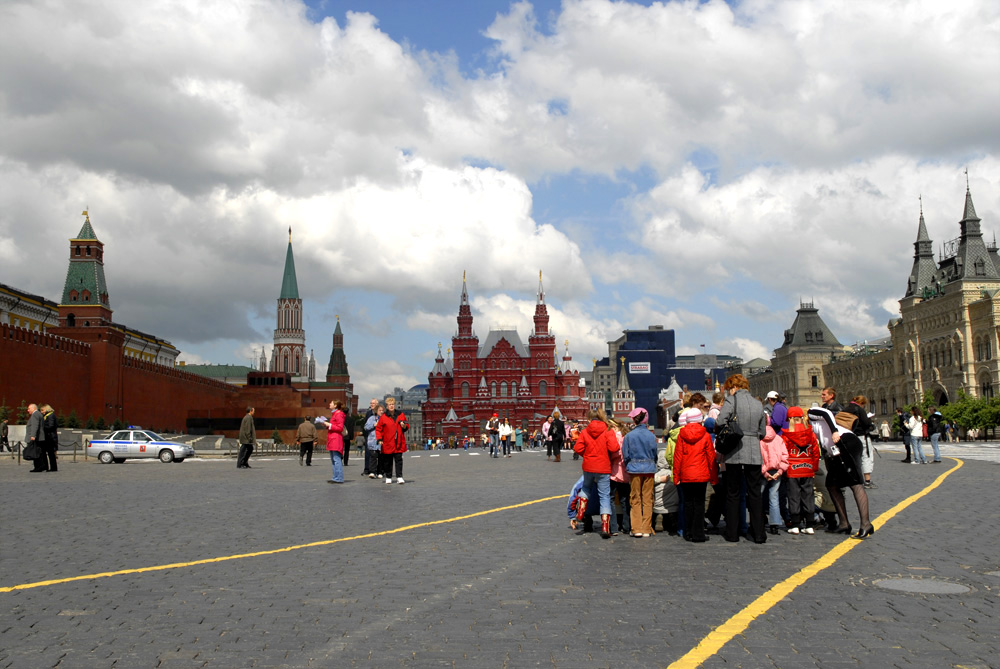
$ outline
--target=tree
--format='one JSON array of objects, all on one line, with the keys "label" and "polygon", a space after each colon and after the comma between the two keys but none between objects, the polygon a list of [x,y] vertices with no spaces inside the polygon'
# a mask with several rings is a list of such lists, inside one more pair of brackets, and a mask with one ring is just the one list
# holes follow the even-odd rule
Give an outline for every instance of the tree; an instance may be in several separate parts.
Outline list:
[{"label": "tree", "polygon": [[10,417],[10,410],[6,403],[6,398],[5,395],[0,403],[0,421],[7,420],[9,421]]},{"label": "tree", "polygon": [[116,418],[112,424],[111,429],[116,431],[123,429],[125,425],[120,418]]},{"label": "tree", "polygon": [[276,427],[272,433],[271,437],[275,445],[279,445],[284,443],[280,434]]},{"label": "tree", "polygon": [[92,415],[88,417],[85,425],[86,429],[91,430],[96,429],[96,421]]},{"label": "tree", "polygon": [[925,391],[921,400],[919,403],[922,412],[925,416],[928,414],[930,407],[935,406],[935,401],[931,390],[925,390]]},{"label": "tree", "polygon": [[80,421],[79,419],[74,408],[70,413],[66,420],[66,427],[73,429],[76,429],[80,427]]},{"label": "tree", "polygon": [[97,430],[106,430],[107,424],[104,417],[102,416],[97,419],[96,426],[95,426]]},{"label": "tree", "polygon": [[28,419],[27,406],[26,401],[22,400],[17,412],[17,424],[26,424]]}]

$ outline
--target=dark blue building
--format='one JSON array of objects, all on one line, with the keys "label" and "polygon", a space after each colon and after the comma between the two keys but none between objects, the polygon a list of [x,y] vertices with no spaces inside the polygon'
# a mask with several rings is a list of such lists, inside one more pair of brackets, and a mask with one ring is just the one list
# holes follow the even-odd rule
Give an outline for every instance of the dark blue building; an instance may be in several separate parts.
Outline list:
[{"label": "dark blue building", "polygon": [[675,331],[654,325],[644,330],[625,330],[619,339],[609,342],[609,357],[595,361],[592,391],[603,391],[610,402],[610,395],[617,385],[623,365],[628,382],[636,397],[636,406],[645,409],[654,417],[661,390],[666,389],[674,378],[681,387],[687,386],[690,392],[701,392],[710,398],[716,383],[722,384],[726,377],[726,365],[739,359],[734,356],[708,354],[677,356],[675,352]]}]

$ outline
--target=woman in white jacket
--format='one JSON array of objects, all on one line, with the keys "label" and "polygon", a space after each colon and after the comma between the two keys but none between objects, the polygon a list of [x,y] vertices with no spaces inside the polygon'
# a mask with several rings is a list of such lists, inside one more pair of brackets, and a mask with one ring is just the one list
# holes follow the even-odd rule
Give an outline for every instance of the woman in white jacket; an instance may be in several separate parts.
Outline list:
[{"label": "woman in white jacket", "polygon": [[511,457],[511,448],[514,431],[507,418],[505,418],[499,428],[499,436],[502,448],[503,457]]},{"label": "woman in white jacket", "polygon": [[919,406],[914,406],[911,411],[911,416],[907,421],[907,427],[910,433],[912,456],[911,464],[928,464],[922,452],[921,441],[923,434],[924,421]]}]

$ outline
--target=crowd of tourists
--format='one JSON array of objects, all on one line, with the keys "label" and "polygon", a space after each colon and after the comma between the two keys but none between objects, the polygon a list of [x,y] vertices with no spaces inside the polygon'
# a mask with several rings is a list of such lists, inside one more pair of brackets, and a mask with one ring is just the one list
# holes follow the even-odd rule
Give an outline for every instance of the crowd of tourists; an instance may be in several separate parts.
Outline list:
[{"label": "crowd of tourists", "polygon": [[[721,534],[726,541],[737,542],[742,536],[760,545],[782,530],[793,535],[813,535],[817,530],[864,539],[873,534],[867,491],[874,488],[872,446],[867,434],[873,427],[864,396],[853,397],[845,408],[837,401],[835,389],[825,388],[820,395],[824,404],[806,409],[786,406],[783,394],[772,390],[763,402],[752,396],[746,378],[736,373],[710,400],[700,393],[686,394],[681,408],[670,418],[664,442],[659,444],[649,426],[647,411],[637,407],[623,423],[608,418],[602,409],[592,409],[572,448],[582,459],[583,474],[572,489],[567,510],[571,527],[580,534],[593,531],[597,515],[602,538],[625,532],[636,538],[651,537],[658,520],[660,530],[696,543],[709,541],[709,534]],[[857,511],[857,533],[849,518],[845,490],[852,494]]]}]

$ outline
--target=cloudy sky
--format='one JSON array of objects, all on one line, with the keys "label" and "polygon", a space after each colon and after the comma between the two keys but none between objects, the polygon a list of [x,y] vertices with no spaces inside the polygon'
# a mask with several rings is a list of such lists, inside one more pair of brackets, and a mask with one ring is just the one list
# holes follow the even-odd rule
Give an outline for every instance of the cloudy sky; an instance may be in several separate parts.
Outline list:
[{"label": "cloudy sky", "polygon": [[555,333],[586,366],[624,329],[659,324],[676,329],[679,350],[770,357],[801,298],[813,301],[843,343],[883,336],[907,282],[922,195],[925,218],[935,245],[958,236],[967,178],[987,235],[1000,227],[1000,8],[995,0],[665,2],[450,0],[184,0],[140,2],[12,0],[0,4],[0,282],[59,300],[72,236],[78,232],[85,207],[106,250],[106,272],[116,320],[173,341],[186,361],[247,364],[254,351],[270,344],[290,225],[306,318],[307,341],[324,374],[336,315],[340,314],[352,379],[362,396],[426,381],[439,340],[447,347],[453,332],[464,270],[481,339],[493,324],[514,324],[526,339],[541,269]]}]

